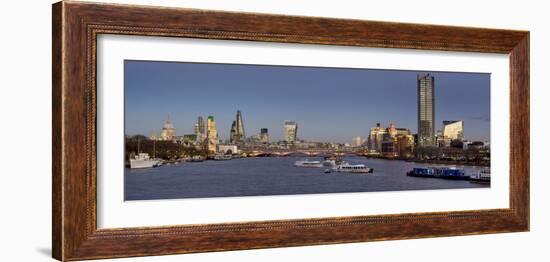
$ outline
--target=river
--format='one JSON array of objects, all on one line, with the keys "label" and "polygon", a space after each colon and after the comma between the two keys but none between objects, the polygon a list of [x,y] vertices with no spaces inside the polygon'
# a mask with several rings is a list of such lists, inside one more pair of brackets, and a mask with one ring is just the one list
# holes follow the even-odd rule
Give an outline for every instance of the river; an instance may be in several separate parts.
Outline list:
[{"label": "river", "polygon": [[[441,189],[472,188],[489,187],[489,185],[478,184],[467,181],[411,177],[406,176],[406,172],[414,167],[431,166],[442,166],[438,165],[422,164],[396,160],[368,159],[361,157],[347,157],[343,159],[351,164],[364,164],[375,169],[373,174],[332,173],[324,174],[324,168],[306,168],[293,166],[295,161],[306,159],[302,157],[261,157],[257,158],[245,158],[222,161],[189,162],[163,166],[157,168],[139,169],[125,169],[125,200],[140,200],[247,196],[283,195],[383,191]],[[473,167],[465,166],[465,173],[469,174],[480,171],[482,167]],[[320,158],[307,158],[311,160],[323,160]]]}]

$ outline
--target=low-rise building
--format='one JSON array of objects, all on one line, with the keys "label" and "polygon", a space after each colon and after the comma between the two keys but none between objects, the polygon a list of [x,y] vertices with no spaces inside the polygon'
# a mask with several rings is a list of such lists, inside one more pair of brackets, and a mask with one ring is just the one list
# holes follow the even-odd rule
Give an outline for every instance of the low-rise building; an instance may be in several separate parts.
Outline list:
[{"label": "low-rise building", "polygon": [[218,153],[229,154],[240,154],[240,150],[239,150],[237,145],[231,144],[221,144],[219,145],[218,146]]}]

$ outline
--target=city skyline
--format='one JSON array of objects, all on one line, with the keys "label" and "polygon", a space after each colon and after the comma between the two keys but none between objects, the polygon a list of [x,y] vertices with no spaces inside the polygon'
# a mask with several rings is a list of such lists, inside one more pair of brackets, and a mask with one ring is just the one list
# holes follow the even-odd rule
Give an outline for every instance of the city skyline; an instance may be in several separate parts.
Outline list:
[{"label": "city skyline", "polygon": [[443,120],[463,120],[465,124],[464,139],[490,141],[490,74],[421,71],[405,71],[365,69],[274,66],[134,61],[125,61],[125,86],[126,134],[147,134],[161,126],[169,115],[178,135],[192,134],[198,116],[215,116],[219,139],[229,139],[236,111],[242,111],[243,132],[253,136],[259,133],[261,128],[268,128],[272,141],[284,140],[284,121],[294,121],[299,125],[298,138],[310,141],[348,143],[356,136],[367,137],[370,129],[378,123],[385,125],[392,123],[417,133],[417,74],[428,73],[436,78],[437,90],[435,94],[435,130],[441,130]]}]

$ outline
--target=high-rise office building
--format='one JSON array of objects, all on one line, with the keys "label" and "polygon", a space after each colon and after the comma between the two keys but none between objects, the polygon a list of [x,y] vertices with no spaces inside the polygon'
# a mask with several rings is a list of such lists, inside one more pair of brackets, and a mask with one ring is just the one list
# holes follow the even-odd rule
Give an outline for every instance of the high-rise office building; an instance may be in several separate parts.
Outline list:
[{"label": "high-rise office building", "polygon": [[198,122],[194,124],[194,134],[197,135],[199,134],[199,127]]},{"label": "high-rise office building", "polygon": [[268,128],[261,128],[260,130],[259,139],[261,143],[266,144],[270,142],[270,138],[268,132]]},{"label": "high-rise office building", "polygon": [[194,126],[194,131],[196,135],[196,142],[201,143],[205,140],[207,135],[206,132],[206,125],[204,120],[202,116],[199,116],[197,120],[197,122]]},{"label": "high-rise office building", "polygon": [[215,153],[218,142],[218,138],[216,125],[213,116],[208,116],[207,121],[207,131],[206,129],[207,135],[207,151],[210,153]]},{"label": "high-rise office building", "polygon": [[285,141],[288,143],[292,143],[296,142],[297,138],[297,133],[298,125],[296,122],[292,121],[285,121],[284,123],[284,127]]},{"label": "high-rise office building", "polygon": [[244,125],[243,123],[242,116],[240,111],[237,111],[236,120],[233,121],[232,126],[230,132],[230,142],[232,143],[239,144],[243,144],[245,141]]},{"label": "high-rise office building", "polygon": [[204,120],[202,116],[199,116],[197,121],[198,127],[198,132],[202,134],[205,134],[206,132],[206,125]]},{"label": "high-rise office building", "polygon": [[436,146],[435,131],[435,112],[434,77],[428,74],[419,74],[417,77],[418,99],[418,146]]}]

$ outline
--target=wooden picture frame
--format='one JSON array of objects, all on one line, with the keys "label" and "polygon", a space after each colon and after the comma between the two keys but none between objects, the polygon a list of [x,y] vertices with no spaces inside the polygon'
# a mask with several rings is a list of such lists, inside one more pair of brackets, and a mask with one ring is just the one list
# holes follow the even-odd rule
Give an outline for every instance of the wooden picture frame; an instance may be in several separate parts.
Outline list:
[{"label": "wooden picture frame", "polygon": [[[52,196],[53,208],[52,235],[53,257],[62,261],[76,260],[262,248],[449,236],[529,231],[529,31],[521,31],[335,19],[211,11],[188,9],[105,4],[64,1],[53,5],[53,36],[52,57],[53,69],[52,92],[53,114],[52,122],[53,174]],[[96,176],[96,43],[98,34],[110,34],[220,39],[392,48],[493,53],[509,54],[510,61],[510,208],[502,209],[323,218],[255,222],[112,229],[98,229],[96,223],[97,194]]]}]

